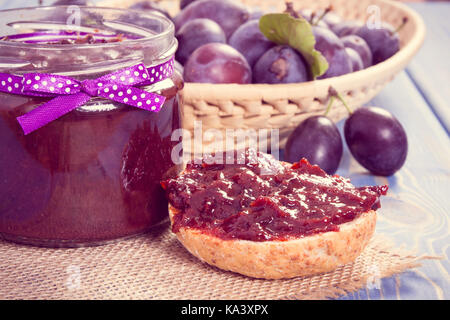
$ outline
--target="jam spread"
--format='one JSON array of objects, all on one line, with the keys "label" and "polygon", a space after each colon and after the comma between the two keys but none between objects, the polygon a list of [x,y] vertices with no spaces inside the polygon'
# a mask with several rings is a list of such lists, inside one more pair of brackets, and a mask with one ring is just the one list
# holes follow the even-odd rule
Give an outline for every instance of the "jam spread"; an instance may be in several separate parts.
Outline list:
[{"label": "jam spread", "polygon": [[305,159],[293,164],[282,163],[269,155],[248,149],[243,152],[236,151],[232,157],[226,153],[203,158],[188,164],[185,171],[176,178],[167,180],[162,182],[170,203],[177,211],[173,218],[173,231],[177,232],[181,227],[194,228],[223,239],[238,239],[256,241],[278,240],[282,241],[328,231],[339,231],[339,225],[353,220],[368,210],[380,208],[379,197],[386,194],[388,186],[355,187],[346,179],[337,175],[330,176],[317,166],[311,164]]}]

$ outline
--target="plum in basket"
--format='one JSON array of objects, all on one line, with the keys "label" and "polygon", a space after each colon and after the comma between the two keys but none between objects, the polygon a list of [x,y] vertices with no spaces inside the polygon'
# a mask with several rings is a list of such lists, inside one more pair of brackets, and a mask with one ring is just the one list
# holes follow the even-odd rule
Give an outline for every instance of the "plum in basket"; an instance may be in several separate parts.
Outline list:
[{"label": "plum in basket", "polygon": [[208,43],[196,49],[188,59],[184,67],[184,79],[188,82],[211,83],[231,83],[244,84],[251,83],[252,76],[252,72],[250,67],[244,56],[235,49],[227,44],[217,43]]}]

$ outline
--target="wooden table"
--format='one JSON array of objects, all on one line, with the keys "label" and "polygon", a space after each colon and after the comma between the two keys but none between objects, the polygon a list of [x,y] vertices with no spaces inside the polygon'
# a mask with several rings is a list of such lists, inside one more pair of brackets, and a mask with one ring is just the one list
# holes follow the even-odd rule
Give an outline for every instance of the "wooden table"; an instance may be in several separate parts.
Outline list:
[{"label": "wooden table", "polygon": [[401,73],[369,104],[385,108],[394,114],[402,123],[408,135],[409,151],[407,160],[403,168],[393,176],[386,179],[369,175],[350,155],[346,149],[338,174],[350,177],[355,184],[360,185],[383,184],[388,183],[390,188],[389,195],[383,199],[376,232],[387,234],[399,245],[403,244],[421,254],[442,255],[442,260],[425,261],[422,267],[381,281],[381,288],[365,289],[341,299],[450,299],[450,260],[450,142],[449,138],[450,124],[450,67],[449,57],[450,29],[447,19],[450,13],[450,3],[438,2],[436,3],[419,3],[409,4],[424,18],[427,29],[427,36],[423,47],[404,72]]},{"label": "wooden table", "polygon": [[[425,260],[422,267],[388,278],[382,279],[379,288],[364,289],[340,299],[450,299],[450,245],[450,221],[449,217],[450,201],[450,111],[448,101],[450,100],[449,25],[447,20],[450,15],[450,3],[440,2],[431,3],[411,3],[410,6],[417,10],[424,18],[427,28],[427,35],[424,46],[405,71],[400,74],[369,104],[386,108],[399,118],[406,130],[409,142],[409,154],[404,167],[392,177],[386,178],[372,176],[354,160],[346,149],[338,174],[351,178],[355,185],[389,184],[390,188],[389,195],[383,199],[376,232],[387,234],[398,244],[422,254],[443,256],[442,260]],[[22,0],[18,1],[0,0],[0,8],[9,8],[36,4],[38,2]],[[343,123],[339,123],[341,131]]]}]

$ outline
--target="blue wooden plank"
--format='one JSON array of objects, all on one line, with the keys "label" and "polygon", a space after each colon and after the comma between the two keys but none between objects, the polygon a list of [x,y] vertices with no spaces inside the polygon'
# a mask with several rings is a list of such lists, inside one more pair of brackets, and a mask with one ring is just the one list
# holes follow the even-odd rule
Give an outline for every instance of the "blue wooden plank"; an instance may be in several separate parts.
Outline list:
[{"label": "blue wooden plank", "polygon": [[423,46],[415,58],[410,64],[407,69],[408,73],[445,128],[450,134],[450,61],[448,52],[450,51],[450,26],[447,19],[450,15],[450,2],[438,2],[436,3],[416,3],[410,4],[423,18],[427,27],[427,34]]},{"label": "blue wooden plank", "polygon": [[[393,176],[388,178],[372,176],[354,160],[345,146],[344,155],[338,174],[349,177],[355,185],[389,184],[390,188],[389,195],[382,200],[376,232],[388,235],[399,245],[403,244],[408,248],[415,250],[420,254],[442,255],[444,259],[440,261],[428,261],[416,272],[401,274],[397,280],[393,277],[383,281],[379,293],[374,288],[369,291],[365,288],[357,293],[343,298],[348,299],[450,299],[449,262],[450,224],[448,212],[450,205],[450,190],[448,186],[450,181],[450,141],[447,134],[414,84],[405,72],[403,72],[391,83],[369,104],[385,108],[394,114],[402,123],[408,135],[409,148],[407,161],[402,169]],[[343,120],[338,125],[342,134]]]},{"label": "blue wooden plank", "polygon": [[9,0],[0,0],[0,9],[11,9],[15,8],[28,7],[37,6],[39,2],[37,1],[39,0],[13,0],[15,1]]}]

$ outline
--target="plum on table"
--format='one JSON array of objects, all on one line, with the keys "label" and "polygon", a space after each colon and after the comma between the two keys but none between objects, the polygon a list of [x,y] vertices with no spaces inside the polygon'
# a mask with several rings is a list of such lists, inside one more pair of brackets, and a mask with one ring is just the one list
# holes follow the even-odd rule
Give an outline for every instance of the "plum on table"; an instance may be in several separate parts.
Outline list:
[{"label": "plum on table", "polygon": [[344,129],[345,140],[353,157],[364,167],[374,174],[384,176],[389,176],[393,174],[402,167],[406,159],[408,148],[407,136],[404,129],[400,123],[391,113],[384,109],[377,107],[362,107],[353,112],[345,122]]},{"label": "plum on table", "polygon": [[289,162],[296,162],[305,157],[311,164],[316,164],[329,174],[334,174],[337,170],[341,160],[343,152],[343,143],[338,129],[332,120],[324,115],[310,117],[305,120],[292,132],[287,141],[285,148],[285,159]]}]

